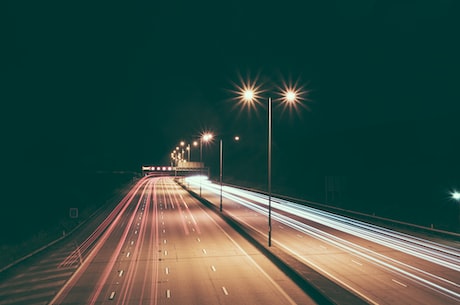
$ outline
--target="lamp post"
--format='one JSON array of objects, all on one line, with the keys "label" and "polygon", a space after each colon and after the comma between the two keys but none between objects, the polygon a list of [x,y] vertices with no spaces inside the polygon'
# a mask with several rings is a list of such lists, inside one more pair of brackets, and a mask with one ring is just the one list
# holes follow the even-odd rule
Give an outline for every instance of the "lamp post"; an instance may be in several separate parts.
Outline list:
[{"label": "lamp post", "polygon": [[190,158],[191,150],[190,144],[187,144],[186,151],[187,149],[188,155],[188,162],[190,162]]},{"label": "lamp post", "polygon": [[185,141],[181,141],[180,144],[182,152],[181,151],[182,155],[182,159],[185,160],[186,160],[184,155],[185,153],[184,149],[185,143]]},{"label": "lamp post", "polygon": [[[458,205],[457,208],[460,212],[460,192],[458,191],[453,191],[451,194],[451,198],[456,201],[457,201]],[[457,212],[457,224],[460,224],[460,213]]]},{"label": "lamp post", "polygon": [[[272,162],[272,99],[269,95],[268,100],[268,150],[267,154],[268,158],[267,171],[268,204],[268,246],[271,247],[272,231],[271,211],[272,191],[271,189],[272,185],[272,168],[271,170]],[[239,87],[240,103],[249,105],[248,109],[255,104],[260,96],[260,87],[250,83]],[[297,104],[303,99],[299,96],[304,92],[294,86],[284,84],[284,89],[282,89],[280,93],[281,97],[281,101],[291,107],[296,108]]]},{"label": "lamp post", "polygon": [[207,143],[213,139],[213,134],[209,132],[204,132],[200,138],[200,177],[200,198],[202,195],[202,187],[201,183],[202,177],[202,170],[203,164],[202,157],[202,147],[203,141]]},{"label": "lamp post", "polygon": [[[220,180],[220,202],[219,209],[221,213],[223,209],[222,198],[223,179],[223,141],[221,137],[220,140],[220,176],[219,174]],[[240,137],[239,136],[235,136],[234,139],[235,141],[239,141]]]},{"label": "lamp post", "polygon": [[220,207],[219,209],[221,213],[222,211],[222,184],[223,166],[223,142],[221,137],[220,142],[220,176],[219,174],[220,180]]}]

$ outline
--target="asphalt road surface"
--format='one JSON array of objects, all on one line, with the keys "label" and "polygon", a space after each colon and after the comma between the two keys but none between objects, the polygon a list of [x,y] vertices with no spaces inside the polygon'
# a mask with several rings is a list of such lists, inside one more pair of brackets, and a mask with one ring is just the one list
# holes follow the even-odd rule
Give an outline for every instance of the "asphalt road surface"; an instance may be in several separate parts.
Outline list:
[{"label": "asphalt road surface", "polygon": [[61,246],[56,246],[31,260],[25,266],[9,272],[0,282],[0,304],[236,304],[316,304],[309,296],[252,245],[243,238],[214,212],[206,208],[168,177],[142,178],[120,202],[112,207],[112,211],[98,218],[97,224],[92,224],[93,231],[80,241],[68,241]]}]

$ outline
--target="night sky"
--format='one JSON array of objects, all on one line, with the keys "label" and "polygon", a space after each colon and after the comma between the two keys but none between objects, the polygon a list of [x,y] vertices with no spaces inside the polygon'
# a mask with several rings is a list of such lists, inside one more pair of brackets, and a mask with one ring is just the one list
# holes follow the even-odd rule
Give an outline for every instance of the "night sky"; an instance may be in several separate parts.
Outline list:
[{"label": "night sky", "polygon": [[[307,92],[305,107],[292,114],[274,105],[273,121],[274,187],[281,189],[294,181],[292,188],[311,199],[321,199],[325,175],[349,177],[346,184],[351,194],[358,194],[360,187],[368,189],[360,200],[371,199],[383,205],[395,194],[407,200],[411,193],[423,193],[414,199],[427,206],[440,204],[448,190],[460,186],[459,163],[460,147],[459,140],[460,20],[459,1],[439,0],[255,1],[247,0],[217,1],[8,1],[7,18],[6,56],[6,67],[2,69],[5,96],[2,100],[3,175],[8,181],[6,202],[19,202],[27,188],[38,194],[34,203],[46,206],[58,200],[45,200],[52,180],[65,190],[63,179],[56,178],[56,174],[88,172],[99,170],[139,170],[142,164],[168,164],[170,152],[181,139],[189,140],[208,129],[222,135],[240,134],[242,140],[236,148],[228,141],[226,154],[227,174],[230,178],[263,182],[266,169],[266,107],[250,112],[235,108],[233,91],[239,80],[258,77],[270,89],[286,80],[298,81]],[[216,142],[203,151],[214,174],[218,164],[218,146]],[[35,186],[26,186],[31,178]],[[383,194],[374,197],[377,190]],[[405,203],[412,207],[418,203]]]}]

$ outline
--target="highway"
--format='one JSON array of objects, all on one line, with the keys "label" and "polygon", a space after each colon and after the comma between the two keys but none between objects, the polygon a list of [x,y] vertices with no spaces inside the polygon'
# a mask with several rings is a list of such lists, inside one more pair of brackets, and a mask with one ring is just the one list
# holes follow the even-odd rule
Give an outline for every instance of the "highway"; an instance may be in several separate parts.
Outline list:
[{"label": "highway", "polygon": [[[334,282],[357,295],[370,304],[460,304],[460,243],[456,242],[449,244],[436,242],[387,229],[341,216],[276,198],[272,198],[272,238],[273,248],[281,249]],[[222,200],[223,212],[235,219],[267,239],[268,198],[264,195],[224,185],[222,189]],[[218,207],[221,186],[196,177],[186,179],[183,184]]]},{"label": "highway", "polygon": [[[205,207],[169,177],[153,177],[141,179],[98,225],[84,240],[65,250],[57,248],[47,252],[26,268],[21,268],[7,280],[0,281],[0,304],[178,304],[318,304],[249,242],[233,229],[214,212]],[[30,297],[26,291],[35,292],[35,297]],[[47,261],[42,265],[34,265]]]}]

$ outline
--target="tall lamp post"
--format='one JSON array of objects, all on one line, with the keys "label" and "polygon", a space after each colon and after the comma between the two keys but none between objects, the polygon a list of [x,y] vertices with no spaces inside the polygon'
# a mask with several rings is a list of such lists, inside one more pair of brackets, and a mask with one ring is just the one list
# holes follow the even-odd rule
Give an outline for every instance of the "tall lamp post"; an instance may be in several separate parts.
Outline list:
[{"label": "tall lamp post", "polygon": [[[220,176],[219,174],[220,180],[220,204],[219,209],[221,213],[223,209],[222,198],[223,179],[223,141],[221,137],[220,140]],[[233,139],[236,141],[239,141],[240,137],[239,136],[235,136]]]},{"label": "tall lamp post", "polygon": [[223,166],[223,142],[221,137],[220,142],[220,176],[219,174],[220,180],[220,207],[219,209],[221,213],[222,211],[222,184]]},{"label": "tall lamp post", "polygon": [[[272,169],[271,171],[272,161],[272,98],[268,96],[268,153],[267,176],[268,198],[268,246],[271,247],[272,232],[271,211],[272,192],[271,187]],[[257,99],[260,98],[260,86],[256,86],[255,84],[246,84],[239,88],[240,102],[248,105],[248,109],[258,103]],[[297,104],[303,99],[299,96],[304,92],[294,86],[289,86],[285,84],[284,88],[279,93],[281,102],[290,107],[296,108]]]},{"label": "tall lamp post", "polygon": [[[451,198],[456,201],[459,205],[458,204],[457,209],[460,209],[460,192],[456,191],[453,191],[451,194]],[[460,223],[460,213],[457,213],[457,222]]]},{"label": "tall lamp post", "polygon": [[206,132],[202,134],[200,138],[200,176],[200,198],[202,194],[202,187],[201,183],[202,177],[202,169],[203,165],[202,154],[202,147],[203,141],[207,143],[213,139],[213,134],[209,132]]}]

